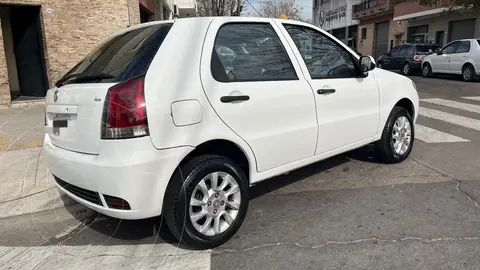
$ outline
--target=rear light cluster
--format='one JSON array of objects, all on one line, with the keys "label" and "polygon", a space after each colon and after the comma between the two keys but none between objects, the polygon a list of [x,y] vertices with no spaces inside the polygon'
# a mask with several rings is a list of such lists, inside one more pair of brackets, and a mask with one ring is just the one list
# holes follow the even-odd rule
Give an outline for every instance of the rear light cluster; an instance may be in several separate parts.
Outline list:
[{"label": "rear light cluster", "polygon": [[425,55],[414,55],[413,58],[414,61],[422,61],[424,59]]},{"label": "rear light cluster", "polygon": [[123,139],[141,137],[149,135],[148,123],[147,118],[144,91],[144,75],[115,85],[108,90],[107,96],[104,107],[102,130],[101,139]]}]

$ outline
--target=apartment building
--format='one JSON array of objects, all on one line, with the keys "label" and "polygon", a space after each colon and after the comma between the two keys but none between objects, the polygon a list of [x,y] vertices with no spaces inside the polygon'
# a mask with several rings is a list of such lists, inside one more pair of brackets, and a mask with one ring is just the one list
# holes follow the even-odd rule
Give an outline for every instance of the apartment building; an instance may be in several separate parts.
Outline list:
[{"label": "apartment building", "polygon": [[393,21],[406,23],[408,24],[406,36],[406,41],[412,43],[435,43],[441,46],[446,45],[448,42],[459,39],[480,37],[480,13],[467,11],[456,11],[455,13],[449,12],[445,7],[430,7],[422,6],[416,3],[407,2],[400,3],[395,6]]},{"label": "apartment building", "polygon": [[352,48],[357,48],[357,37],[358,21],[352,18],[352,6],[360,2],[362,0],[313,0],[313,24],[333,34],[337,38]]},{"label": "apartment building", "polygon": [[196,12],[195,0],[179,0],[179,5],[173,0],[28,0],[0,0],[0,107],[4,108],[13,105],[21,105],[33,101],[41,101],[45,96],[46,92],[54,83],[60,77],[82,59],[94,48],[114,32],[126,27],[143,22],[158,20],[171,19],[173,15],[195,16]]}]

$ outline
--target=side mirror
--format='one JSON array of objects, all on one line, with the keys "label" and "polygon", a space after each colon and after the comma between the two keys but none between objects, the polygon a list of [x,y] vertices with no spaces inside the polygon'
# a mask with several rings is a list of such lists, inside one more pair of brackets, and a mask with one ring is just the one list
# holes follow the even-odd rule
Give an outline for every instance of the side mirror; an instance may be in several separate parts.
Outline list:
[{"label": "side mirror", "polygon": [[369,55],[364,55],[366,56],[361,56],[359,60],[359,65],[362,73],[363,72],[365,74],[369,71],[373,70],[376,66],[375,61],[373,57]]}]

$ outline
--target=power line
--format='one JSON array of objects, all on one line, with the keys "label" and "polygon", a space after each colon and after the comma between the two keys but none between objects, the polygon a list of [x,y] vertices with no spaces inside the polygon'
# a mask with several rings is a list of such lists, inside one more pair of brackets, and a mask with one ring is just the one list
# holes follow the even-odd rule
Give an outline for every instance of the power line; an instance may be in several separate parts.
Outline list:
[{"label": "power line", "polygon": [[249,0],[245,0],[252,8],[261,18],[262,16],[261,15],[256,9],[250,2]]}]

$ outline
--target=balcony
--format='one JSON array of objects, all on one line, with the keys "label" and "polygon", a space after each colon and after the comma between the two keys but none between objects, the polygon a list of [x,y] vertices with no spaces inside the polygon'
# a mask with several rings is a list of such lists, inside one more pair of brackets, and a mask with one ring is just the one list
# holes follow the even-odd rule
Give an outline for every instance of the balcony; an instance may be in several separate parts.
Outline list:
[{"label": "balcony", "polygon": [[362,2],[353,6],[353,12],[352,17],[356,20],[367,19],[393,13],[396,0],[363,0]]},{"label": "balcony", "polygon": [[197,9],[196,2],[195,0],[177,0],[175,1],[178,9],[178,14],[180,18],[190,17],[194,17],[198,14],[196,14]]}]

